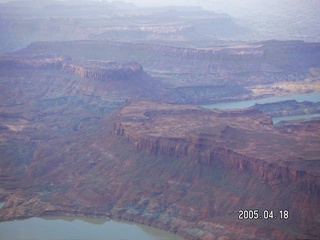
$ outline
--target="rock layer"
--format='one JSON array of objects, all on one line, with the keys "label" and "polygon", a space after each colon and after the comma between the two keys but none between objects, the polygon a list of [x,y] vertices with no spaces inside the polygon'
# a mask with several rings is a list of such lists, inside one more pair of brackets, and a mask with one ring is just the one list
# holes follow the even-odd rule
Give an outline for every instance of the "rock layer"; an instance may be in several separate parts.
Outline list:
[{"label": "rock layer", "polygon": [[[62,215],[104,217],[134,221],[175,232],[187,239],[257,239],[261,238],[286,239],[319,238],[319,121],[315,120],[277,126],[272,125],[271,118],[255,109],[232,111],[211,111],[188,105],[178,105],[142,100],[128,100],[122,107],[111,113],[120,103],[113,103],[130,97],[155,99],[171,93],[154,79],[143,73],[137,64],[112,63],[103,61],[74,62],[68,59],[37,57],[21,65],[24,59],[14,59],[16,65],[2,67],[0,73],[1,94],[0,135],[0,199],[6,202],[0,210],[0,221],[41,216],[58,216]],[[258,209],[261,215],[266,208],[279,217],[279,210],[289,210],[290,218],[281,220],[239,220],[239,209]],[[121,65],[124,73],[133,72],[134,78],[112,76]],[[110,70],[112,75],[104,74]]]},{"label": "rock layer", "polygon": [[81,64],[67,64],[63,66],[63,70],[69,72],[76,74],[81,77],[86,78],[101,80],[121,80],[125,79],[128,80],[133,79],[139,77],[144,74],[142,66],[134,62],[130,63],[121,63],[105,61],[88,61]]},{"label": "rock layer", "polygon": [[209,111],[191,106],[180,106],[148,102],[134,101],[128,103],[119,113],[117,121],[114,126],[116,134],[123,137],[139,149],[155,155],[188,159],[193,166],[200,165],[216,168],[222,168],[242,174],[253,174],[262,182],[275,189],[281,186],[290,186],[291,191],[298,192],[297,197],[293,197],[288,201],[288,205],[299,202],[300,194],[305,194],[304,200],[308,199],[309,206],[297,207],[293,210],[300,216],[294,221],[300,226],[317,225],[314,216],[314,211],[319,212],[319,206],[311,201],[319,201],[320,193],[320,170],[317,166],[319,161],[318,157],[320,153],[318,147],[320,142],[319,121],[315,120],[296,125],[290,125],[275,127],[272,123],[270,118],[258,111],[253,109],[234,111]]},{"label": "rock layer", "polygon": [[142,66],[135,62],[124,62],[98,61],[85,61],[77,63],[72,62],[71,58],[68,56],[35,56],[33,57],[4,57],[0,58],[0,67],[8,69],[34,69],[61,70],[65,72],[75,74],[83,78],[86,78],[100,80],[127,80],[136,78],[141,77],[144,73]]}]

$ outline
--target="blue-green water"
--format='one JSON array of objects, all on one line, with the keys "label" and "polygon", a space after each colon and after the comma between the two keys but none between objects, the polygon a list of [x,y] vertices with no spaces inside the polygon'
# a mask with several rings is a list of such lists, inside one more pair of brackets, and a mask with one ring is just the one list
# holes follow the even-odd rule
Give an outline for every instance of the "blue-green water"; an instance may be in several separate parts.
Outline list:
[{"label": "blue-green water", "polygon": [[[282,101],[291,100],[295,100],[299,102],[307,101],[312,102],[320,102],[320,93],[314,92],[313,93],[303,94],[297,94],[288,96],[278,97],[270,97],[246,101],[228,102],[219,103],[207,105],[201,105],[201,107],[209,109],[233,109],[246,108],[251,107],[258,103],[258,104],[271,103]],[[276,124],[282,121],[298,120],[302,119],[300,120],[308,119],[316,117],[320,117],[320,114],[310,114],[306,115],[289,116],[279,117],[274,117],[272,118],[273,122],[273,124]]]},{"label": "blue-green water", "polygon": [[226,102],[213,104],[205,105],[201,105],[201,107],[209,109],[231,109],[246,108],[251,107],[258,103],[258,104],[271,103],[282,101],[291,100],[295,100],[299,102],[307,101],[314,102],[320,102],[320,93],[314,92],[313,93],[303,94],[298,94],[286,96],[278,97],[270,97],[252,100],[241,101],[231,102]]},{"label": "blue-green water", "polygon": [[5,203],[4,202],[0,202],[0,210],[4,205]]},{"label": "blue-green water", "polygon": [[3,240],[60,240],[126,240],[182,240],[182,238],[180,237],[158,229],[136,224],[125,222],[110,221],[98,219],[80,218],[62,218],[64,219],[48,218],[44,219],[40,218],[31,218],[29,219],[12,221],[0,223],[0,239]]}]

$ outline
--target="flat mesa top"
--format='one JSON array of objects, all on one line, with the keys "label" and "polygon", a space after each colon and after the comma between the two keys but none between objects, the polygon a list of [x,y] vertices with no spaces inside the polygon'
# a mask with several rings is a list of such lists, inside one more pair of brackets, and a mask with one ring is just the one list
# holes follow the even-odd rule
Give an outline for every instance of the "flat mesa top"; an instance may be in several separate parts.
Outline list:
[{"label": "flat mesa top", "polygon": [[320,176],[319,166],[320,154],[320,120],[313,120],[277,126],[273,125],[270,117],[254,109],[232,110],[208,110],[198,107],[190,105],[178,105],[163,103],[159,103],[148,101],[128,101],[118,114],[118,119],[126,134],[137,137],[150,138],[158,138],[172,140],[182,140],[186,142],[191,142],[195,139],[202,139],[200,144],[203,144],[208,148],[222,147],[243,155],[254,158],[261,159],[270,163],[274,162],[278,164],[285,163],[297,169],[306,170]]},{"label": "flat mesa top", "polygon": [[114,70],[125,69],[130,70],[139,69],[143,67],[137,63],[132,61],[124,62],[107,61],[101,60],[88,60],[86,61],[82,61],[76,62],[76,64],[82,66],[87,67],[92,69],[107,70]]}]

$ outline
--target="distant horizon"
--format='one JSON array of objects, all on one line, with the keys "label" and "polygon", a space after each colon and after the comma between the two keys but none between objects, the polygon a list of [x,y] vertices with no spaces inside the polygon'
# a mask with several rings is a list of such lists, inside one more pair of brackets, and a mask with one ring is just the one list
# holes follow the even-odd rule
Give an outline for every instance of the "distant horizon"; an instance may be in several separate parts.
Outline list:
[{"label": "distant horizon", "polygon": [[[305,12],[311,11],[314,12],[320,11],[320,2],[317,0],[308,0],[304,1],[294,0],[271,0],[267,1],[261,0],[225,0],[222,2],[218,0],[177,0],[173,2],[169,0],[157,0],[153,1],[143,0],[125,0],[121,1],[103,0],[81,0],[83,1],[110,2],[123,2],[132,3],[138,7],[154,7],[177,6],[200,6],[206,10],[210,10],[218,12],[222,12],[230,14],[236,17],[257,14],[262,13],[266,14],[271,13],[277,14],[282,13],[289,13],[298,11]],[[33,1],[31,0],[0,0],[0,3],[26,1]],[[60,1],[71,1],[80,2],[75,0],[57,0]]]}]

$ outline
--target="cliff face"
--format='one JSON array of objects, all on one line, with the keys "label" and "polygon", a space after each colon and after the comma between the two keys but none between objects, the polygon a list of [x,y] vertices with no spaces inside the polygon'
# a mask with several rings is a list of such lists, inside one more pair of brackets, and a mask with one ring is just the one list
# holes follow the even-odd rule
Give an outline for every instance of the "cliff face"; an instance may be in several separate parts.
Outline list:
[{"label": "cliff face", "polygon": [[[300,226],[307,228],[308,224],[315,226],[314,211],[319,212],[319,205],[312,201],[319,201],[320,193],[319,168],[315,167],[317,163],[317,157],[320,153],[318,147],[320,142],[319,135],[319,121],[312,121],[298,125],[277,127],[273,126],[270,118],[256,110],[228,111],[229,112],[209,111],[190,106],[180,106],[140,101],[138,102],[130,102],[118,113],[118,117],[114,127],[116,134],[123,137],[138,149],[159,156],[180,158],[184,159],[194,166],[201,165],[210,168],[222,168],[232,172],[248,175],[253,175],[263,183],[269,185],[276,193],[283,186],[289,186],[292,191],[296,193],[296,197],[290,196],[287,206],[297,204],[304,194],[303,201],[308,201],[309,206],[296,207],[293,211],[300,217],[294,221]],[[280,207],[275,204],[274,208]],[[253,187],[252,192],[256,191]]]},{"label": "cliff face", "polygon": [[[254,109],[223,112],[215,111],[208,111],[190,106],[178,106],[139,101],[141,102],[130,102],[122,111],[114,127],[117,135],[122,136],[141,150],[157,155],[181,158],[189,157],[194,164],[201,164],[216,165],[242,172],[253,172],[260,179],[272,185],[291,182],[295,184],[298,189],[303,184],[302,190],[320,195],[320,183],[317,177],[319,169],[299,167],[299,161],[302,166],[307,159],[298,159],[306,155],[307,151],[316,150],[319,139],[302,152],[300,139],[316,138],[319,133],[318,127],[319,121],[313,121],[292,127],[298,130],[294,135],[283,134],[283,127],[273,127],[271,118]],[[290,157],[283,156],[284,150],[280,151],[281,148],[290,150]],[[293,167],[287,166],[290,161],[297,161]],[[273,139],[273,143],[268,143],[266,138]],[[242,142],[237,141],[242,138]]]},{"label": "cliff face", "polygon": [[251,44],[218,47],[192,48],[169,46],[158,44],[135,43],[104,41],[73,41],[75,42],[51,43],[36,43],[30,44],[27,48],[20,51],[20,53],[25,54],[46,52],[48,54],[57,53],[70,55],[75,59],[81,55],[81,51],[78,55],[72,54],[75,48],[82,49],[82,51],[92,58],[97,57],[89,53],[93,45],[95,50],[99,52],[99,58],[104,59],[104,55],[110,59],[116,59],[119,61],[136,61],[149,68],[158,70],[163,69],[171,70],[184,69],[185,73],[195,69],[198,74],[221,74],[221,71],[228,71],[230,75],[242,73],[252,75],[259,73],[279,74],[289,75],[289,73],[303,73],[308,72],[310,68],[318,66],[319,52],[320,47],[319,43],[305,43],[301,41],[270,41]]},{"label": "cliff face", "polygon": [[[28,94],[25,89],[17,87],[14,91],[26,92],[25,96],[29,98],[35,93],[37,95],[41,92],[39,97],[52,98],[59,96],[63,98],[67,96],[84,97],[101,98],[116,102],[123,101],[128,98],[137,97],[155,99],[159,98],[162,88],[156,89],[153,87],[159,85],[152,77],[145,73],[141,65],[135,62],[90,61],[74,62],[69,56],[46,56],[39,55],[31,57],[26,57],[6,56],[0,57],[0,67],[4,76],[11,75],[20,74],[22,78],[30,78],[34,75],[40,74],[41,75],[35,83],[38,89],[32,89],[33,94]],[[50,85],[52,89],[48,92],[44,90]],[[10,91],[11,87],[5,86]],[[29,80],[24,83],[30,84]]]},{"label": "cliff face", "polygon": [[0,60],[0,67],[2,68],[17,69],[21,68],[30,69],[62,69],[64,64],[69,61],[71,60],[71,58],[67,56],[35,56],[33,57],[23,57],[25,58],[17,57],[1,57]]},{"label": "cliff face", "polygon": [[[135,63],[96,61],[75,62],[66,57],[35,57],[28,60],[12,58],[10,69],[3,64],[0,73],[1,100],[0,127],[0,199],[6,203],[0,210],[0,221],[39,216],[63,215],[105,217],[135,221],[175,232],[188,239],[262,239],[290,239],[319,238],[319,139],[320,133],[319,120],[276,126],[272,125],[271,118],[255,109],[232,111],[211,111],[188,105],[178,105],[142,100],[123,100],[131,97],[138,98],[163,99],[172,93],[155,79],[151,78]],[[239,209],[258,209],[261,217],[264,210],[273,210],[275,215],[280,218],[279,210],[289,210],[289,219],[273,219],[239,220]],[[119,105],[119,101],[123,101],[122,107],[113,112]]]},{"label": "cliff face", "polygon": [[73,73],[83,78],[87,78],[99,80],[128,80],[141,77],[144,74],[142,66],[134,62],[130,63],[121,63],[105,61],[88,61],[81,64],[65,64],[62,69],[67,72]]},{"label": "cliff face", "polygon": [[141,77],[144,73],[142,66],[135,62],[123,62],[97,61],[86,61],[78,63],[74,63],[69,56],[36,56],[32,57],[0,57],[0,68],[17,69],[22,69],[55,70],[60,70],[68,73],[75,74],[83,78],[86,78],[100,80],[128,80]]},{"label": "cliff face", "polygon": [[160,82],[165,83],[167,92],[165,97],[172,102],[187,104],[207,104],[219,101],[243,100],[266,95],[282,95],[292,93],[303,93],[313,91],[319,88],[317,73],[312,76],[311,72],[315,73],[315,69],[319,67],[319,53],[320,47],[319,43],[307,43],[296,41],[274,41],[249,44],[222,46],[217,46],[202,48],[168,46],[159,44],[136,43],[104,41],[69,41],[71,42],[48,43],[44,42],[31,44],[25,49],[21,50],[18,54],[56,54],[69,55],[76,61],[86,58],[91,59],[113,60],[119,62],[127,61],[140,63],[153,76],[161,78]]}]

